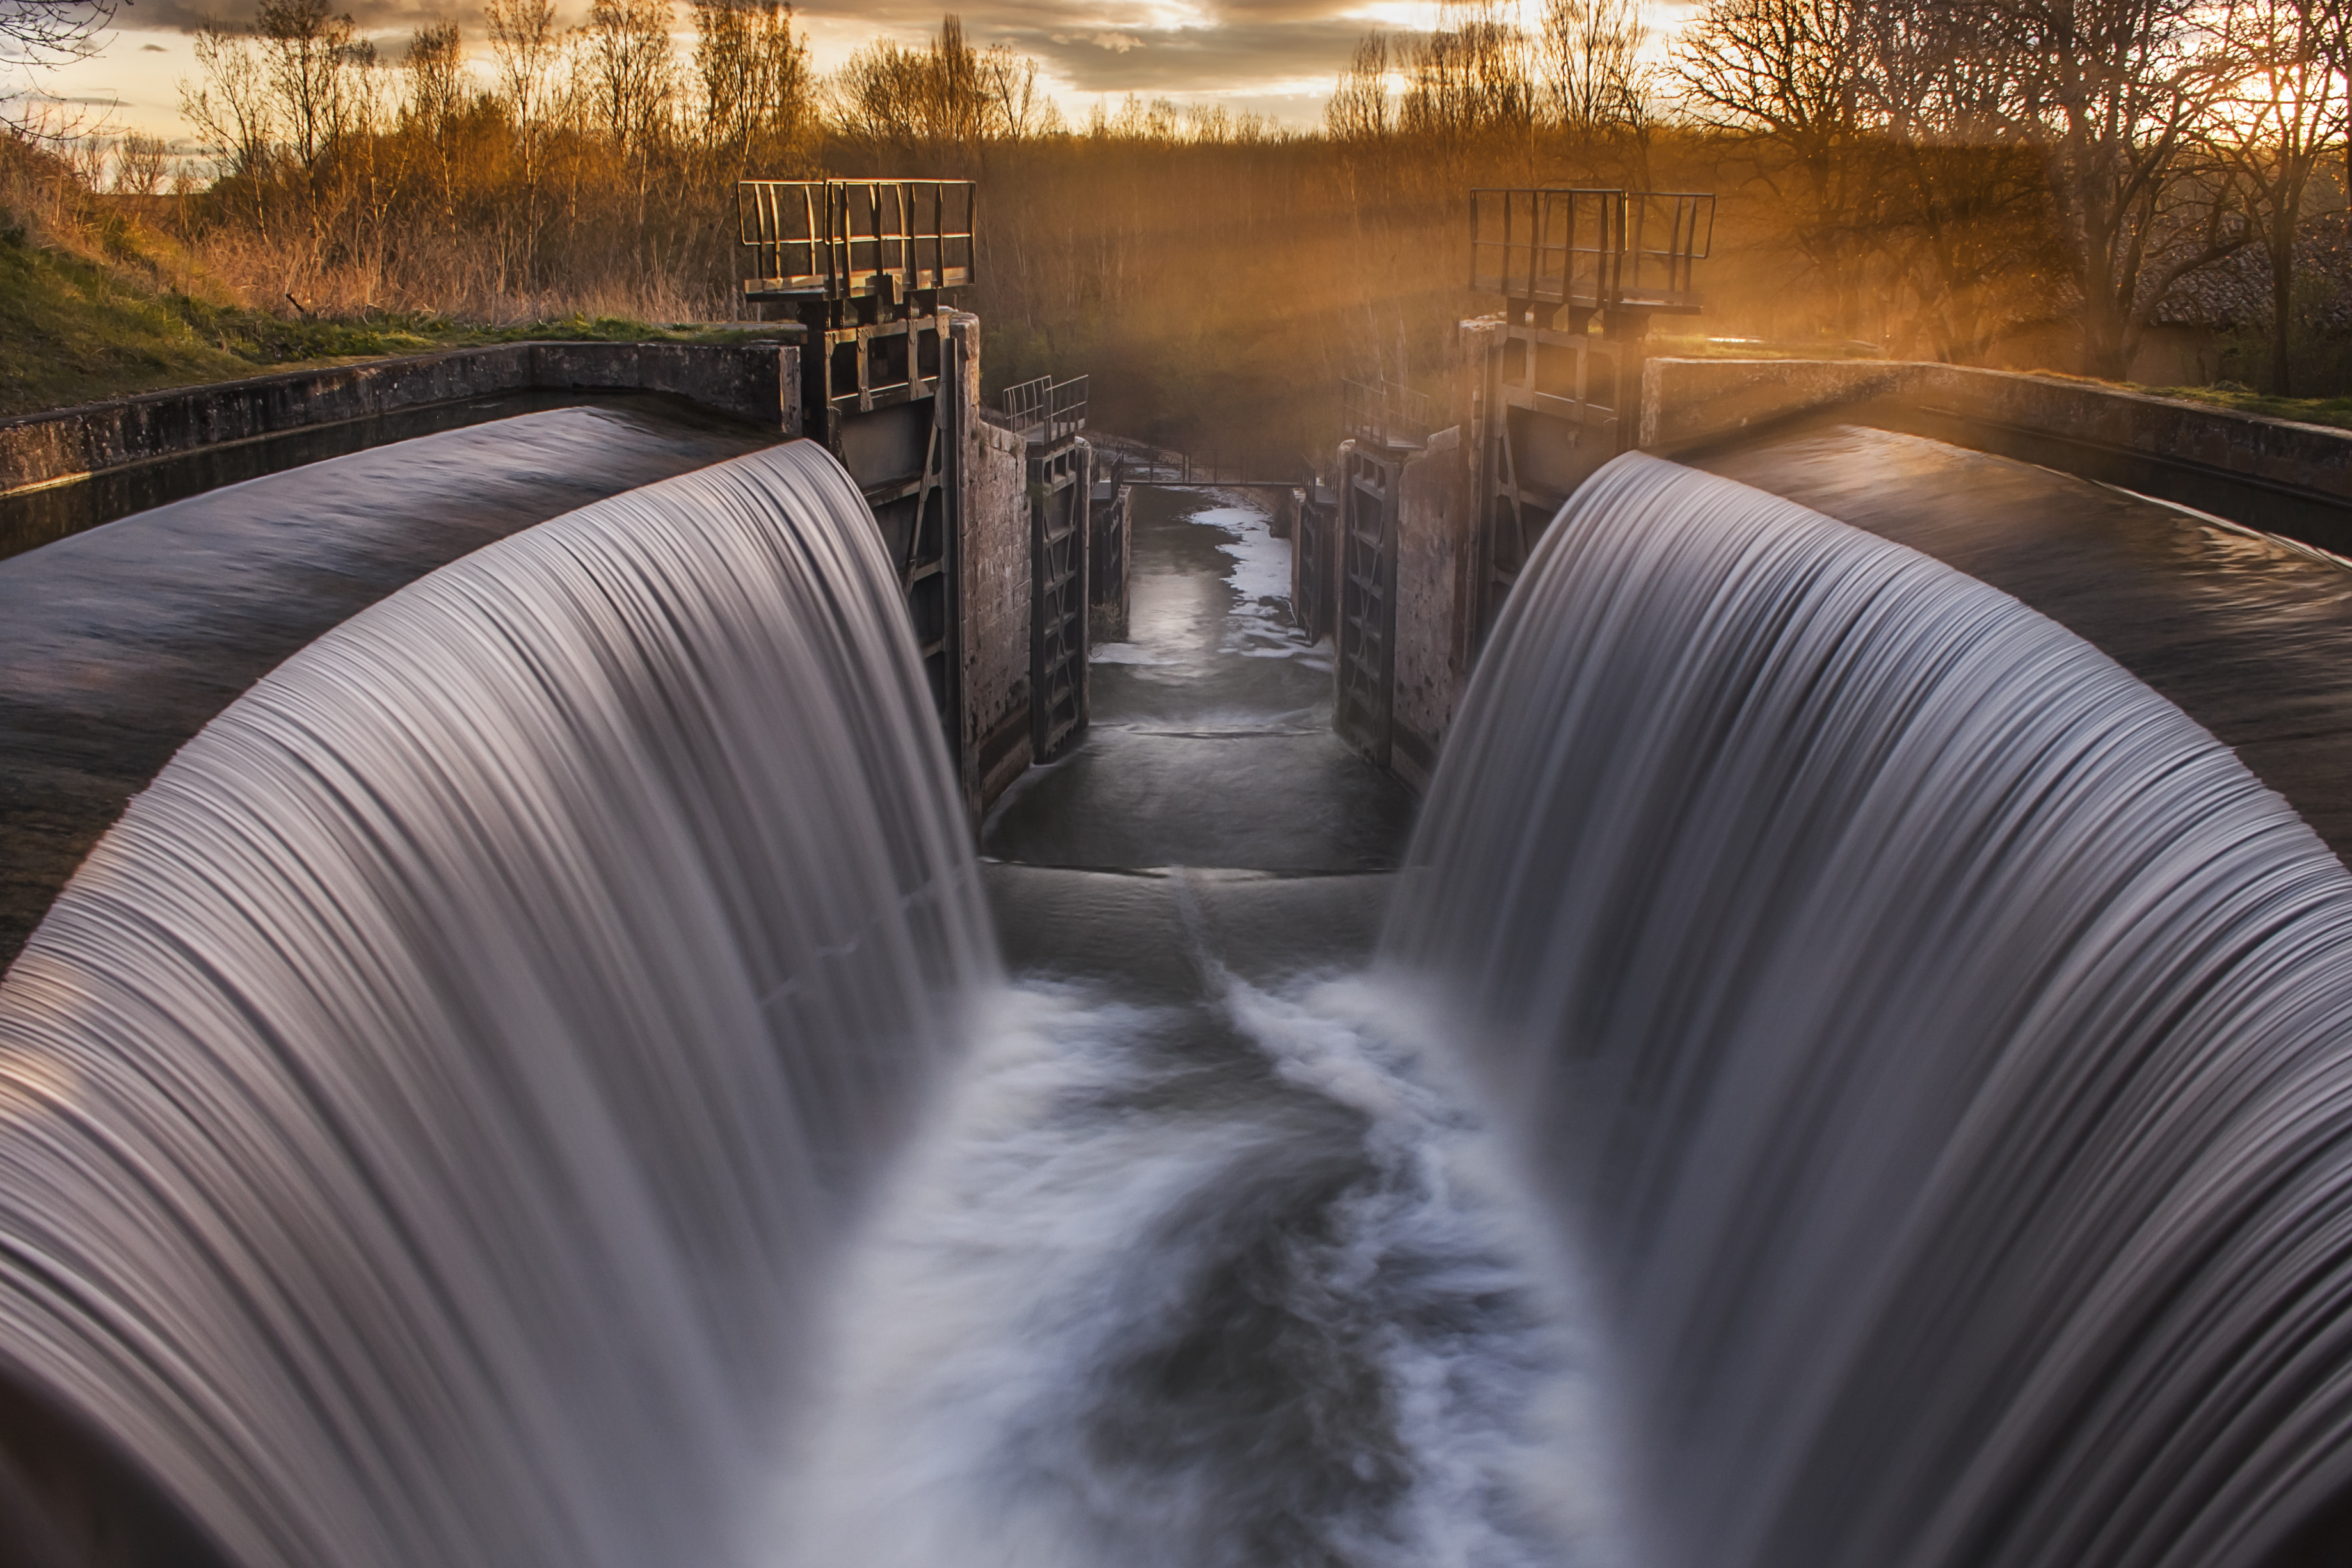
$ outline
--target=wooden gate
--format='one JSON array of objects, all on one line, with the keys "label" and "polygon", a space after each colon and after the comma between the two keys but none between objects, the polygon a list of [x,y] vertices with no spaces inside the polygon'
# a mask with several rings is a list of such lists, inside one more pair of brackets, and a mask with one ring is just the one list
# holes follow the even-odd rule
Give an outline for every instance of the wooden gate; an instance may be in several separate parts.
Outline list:
[{"label": "wooden gate", "polygon": [[1305,638],[1312,645],[1335,635],[1338,616],[1339,529],[1339,500],[1334,493],[1311,480],[1304,487],[1293,539],[1293,610]]},{"label": "wooden gate", "polygon": [[1088,721],[1088,552],[1091,450],[1083,441],[1066,439],[1042,449],[1033,448],[1028,460],[1028,492],[1032,522],[1032,631],[1031,648],[1033,755],[1039,763],[1047,760],[1084,729]]},{"label": "wooden gate", "polygon": [[1340,447],[1337,527],[1339,550],[1336,636],[1336,698],[1334,727],[1341,738],[1378,767],[1389,766],[1393,699],[1394,595],[1398,485],[1403,460],[1350,442]]}]

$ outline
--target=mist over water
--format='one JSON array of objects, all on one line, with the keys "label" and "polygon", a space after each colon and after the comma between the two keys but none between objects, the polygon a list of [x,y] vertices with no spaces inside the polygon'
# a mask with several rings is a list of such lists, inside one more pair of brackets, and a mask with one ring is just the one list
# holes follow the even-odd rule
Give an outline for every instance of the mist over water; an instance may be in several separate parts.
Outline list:
[{"label": "mist over water", "polygon": [[1227,977],[1203,1007],[1138,1007],[1087,988],[1034,983],[1003,993],[944,1110],[862,1242],[838,1303],[836,1380],[778,1517],[779,1563],[1151,1565],[1608,1565],[1624,1562],[1609,1509],[1595,1354],[1564,1270],[1495,1161],[1496,1148],[1452,1080],[1417,997],[1360,976],[1262,989]]}]

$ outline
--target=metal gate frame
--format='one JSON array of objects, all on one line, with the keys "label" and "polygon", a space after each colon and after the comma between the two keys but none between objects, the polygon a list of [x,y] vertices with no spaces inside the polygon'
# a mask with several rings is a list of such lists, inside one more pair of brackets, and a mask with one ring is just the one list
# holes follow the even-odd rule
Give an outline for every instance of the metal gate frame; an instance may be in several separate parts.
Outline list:
[{"label": "metal gate frame", "polygon": [[1653,316],[1697,313],[1695,266],[1711,251],[1715,202],[1712,194],[1561,187],[1475,188],[1471,194],[1471,289],[1505,298],[1506,312],[1478,379],[1476,626],[1482,644],[1535,545],[1577,486],[1611,458],[1631,447],[1645,341]]},{"label": "metal gate frame", "polygon": [[1339,502],[1335,494],[1311,479],[1304,486],[1293,541],[1293,612],[1309,646],[1336,636],[1337,625],[1339,543]]},{"label": "metal gate frame", "polygon": [[753,273],[741,283],[746,302],[781,308],[803,327],[800,399],[804,432],[834,451],[858,483],[896,564],[951,758],[961,760],[959,542],[962,533],[961,451],[956,433],[974,412],[961,409],[961,368],[952,333],[950,295],[975,280],[976,187],[969,181],[872,179],[738,182],[739,239]]}]

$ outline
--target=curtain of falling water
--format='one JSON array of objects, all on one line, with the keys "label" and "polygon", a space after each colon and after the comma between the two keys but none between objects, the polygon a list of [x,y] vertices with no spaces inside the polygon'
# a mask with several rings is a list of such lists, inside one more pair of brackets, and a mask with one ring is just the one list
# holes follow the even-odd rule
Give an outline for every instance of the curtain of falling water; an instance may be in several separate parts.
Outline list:
[{"label": "curtain of falling water", "polygon": [[2081,1568],[2249,1564],[2352,1472],[2352,881],[2300,820],[2208,735],[2088,646],[2003,595],[1911,552],[1742,487],[1639,457],[1599,475],[1554,527],[1489,648],[1430,798],[1389,938],[1391,954],[1448,985],[1497,1104],[1605,1283],[1639,1441],[1654,1556],[1692,1568]]},{"label": "curtain of falling water", "polygon": [[744,1489],[763,1480],[776,1408],[795,1372],[787,1330],[864,1175],[904,1123],[970,990],[993,968],[966,839],[892,573],[855,488],[819,447],[801,443],[620,496],[483,550],[385,601],[291,659],[191,742],[99,847],[0,989],[0,1344],[146,1464],[246,1568],[625,1568],[740,1562]]}]

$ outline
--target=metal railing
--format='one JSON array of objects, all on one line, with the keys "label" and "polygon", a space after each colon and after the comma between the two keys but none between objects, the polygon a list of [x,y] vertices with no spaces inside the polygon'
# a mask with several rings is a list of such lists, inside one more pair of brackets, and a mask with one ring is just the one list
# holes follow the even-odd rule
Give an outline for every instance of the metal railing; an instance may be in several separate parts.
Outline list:
[{"label": "metal railing", "polygon": [[1139,450],[1127,458],[1123,481],[1131,484],[1190,485],[1295,486],[1309,482],[1312,477],[1310,468],[1294,452],[1252,449],[1231,451],[1220,448],[1198,454],[1164,449]]},{"label": "metal railing", "polygon": [[1363,383],[1350,379],[1342,381],[1342,437],[1390,449],[1418,449],[1427,447],[1432,426],[1432,402],[1427,395],[1384,379]]},{"label": "metal railing", "polygon": [[1002,418],[997,422],[1028,440],[1049,443],[1083,433],[1087,426],[1088,378],[1084,374],[1058,384],[1049,375],[1004,389],[1001,395]]},{"label": "metal railing", "polygon": [[1472,289],[1536,304],[1688,312],[1699,308],[1694,283],[1695,263],[1710,252],[1715,205],[1712,194],[1561,188],[1483,188],[1472,190]]},{"label": "metal railing", "polygon": [[740,181],[736,188],[740,244],[751,253],[752,276],[743,281],[747,294],[806,295],[838,300],[880,293],[900,303],[915,292],[965,288],[973,282],[977,185],[971,181],[908,180]]}]

